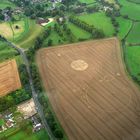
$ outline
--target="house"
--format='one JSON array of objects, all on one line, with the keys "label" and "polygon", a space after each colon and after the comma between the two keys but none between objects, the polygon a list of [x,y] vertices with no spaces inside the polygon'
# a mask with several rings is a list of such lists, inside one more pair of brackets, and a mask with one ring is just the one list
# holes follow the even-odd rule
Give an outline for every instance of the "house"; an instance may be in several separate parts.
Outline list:
[{"label": "house", "polygon": [[37,20],[37,24],[41,25],[49,22],[49,19],[40,18]]},{"label": "house", "polygon": [[7,119],[6,125],[8,128],[12,128],[14,125],[14,123],[12,121],[8,120]]}]

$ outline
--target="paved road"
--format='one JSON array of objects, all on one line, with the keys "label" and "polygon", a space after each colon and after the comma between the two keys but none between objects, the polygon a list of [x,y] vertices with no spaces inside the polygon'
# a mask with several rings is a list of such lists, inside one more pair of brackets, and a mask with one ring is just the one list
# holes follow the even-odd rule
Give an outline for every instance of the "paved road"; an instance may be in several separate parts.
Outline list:
[{"label": "paved road", "polygon": [[33,80],[31,74],[31,72],[28,59],[27,58],[26,53],[23,51],[25,50],[17,46],[9,41],[5,39],[3,40],[10,46],[19,52],[23,59],[26,66],[27,72],[29,77],[29,81],[32,93],[33,98],[36,106],[37,111],[39,115],[46,130],[49,136],[50,140],[57,140],[54,136],[48,125],[47,120],[46,122],[45,116],[43,112],[43,108],[39,101],[38,100],[38,96],[36,92],[33,84]]}]

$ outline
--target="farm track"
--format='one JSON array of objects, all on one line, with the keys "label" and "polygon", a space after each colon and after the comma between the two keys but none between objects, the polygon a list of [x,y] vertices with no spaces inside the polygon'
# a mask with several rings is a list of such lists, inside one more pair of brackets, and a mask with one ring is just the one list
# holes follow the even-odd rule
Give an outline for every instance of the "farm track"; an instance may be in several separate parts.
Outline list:
[{"label": "farm track", "polygon": [[[57,116],[68,136],[70,140],[135,140],[140,138],[139,132],[140,128],[140,111],[140,91],[132,81],[127,76],[122,62],[121,51],[118,40],[113,38],[106,40],[92,41],[74,44],[56,48],[41,49],[37,54],[37,61],[41,76],[49,98],[53,108]],[[88,63],[89,67],[84,71],[76,71],[70,67],[71,62],[79,59],[83,60]]]}]

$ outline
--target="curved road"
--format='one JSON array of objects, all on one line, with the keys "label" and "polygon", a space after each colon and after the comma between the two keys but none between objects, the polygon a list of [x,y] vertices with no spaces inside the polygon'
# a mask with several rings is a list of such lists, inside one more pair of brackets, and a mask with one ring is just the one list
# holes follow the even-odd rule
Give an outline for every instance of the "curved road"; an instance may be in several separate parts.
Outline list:
[{"label": "curved road", "polygon": [[37,111],[40,117],[45,129],[46,129],[47,132],[49,136],[50,140],[57,140],[50,129],[48,124],[45,118],[45,116],[43,112],[43,108],[39,101],[38,100],[38,96],[36,92],[33,84],[33,80],[31,74],[31,72],[28,59],[25,52],[24,53],[24,49],[21,48],[16,46],[16,45],[12,43],[6,39],[2,37],[1,38],[2,40],[6,42],[6,43],[17,51],[19,52],[22,57],[26,67],[29,78],[29,81],[32,93],[33,100],[34,100]]}]

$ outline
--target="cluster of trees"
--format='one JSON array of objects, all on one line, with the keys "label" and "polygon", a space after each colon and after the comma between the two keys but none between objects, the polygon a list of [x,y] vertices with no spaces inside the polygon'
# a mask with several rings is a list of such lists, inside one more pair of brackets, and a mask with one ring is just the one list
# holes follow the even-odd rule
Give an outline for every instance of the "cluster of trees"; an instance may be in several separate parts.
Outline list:
[{"label": "cluster of trees", "polygon": [[50,4],[49,0],[48,3],[47,4],[45,1],[45,4],[42,0],[42,2],[37,2],[36,0],[36,2],[32,0],[14,0],[11,2],[14,2],[17,6],[22,8],[24,10],[24,14],[29,17],[33,19],[38,18],[36,17],[41,17],[46,18],[48,16],[64,15],[64,10],[65,12],[67,8],[66,7],[64,4],[59,5],[61,6],[56,7],[52,7],[48,4],[49,2]]},{"label": "cluster of trees", "polygon": [[[27,56],[30,61],[33,61],[34,59],[34,55],[36,51],[37,50],[41,48],[42,48],[44,42],[50,35],[52,31],[52,27],[51,26],[47,28],[49,29],[46,29],[42,35],[36,38],[34,45],[34,46],[29,48],[29,51],[26,52]],[[49,39],[48,38],[47,46],[52,46],[53,40]]]},{"label": "cluster of trees", "polygon": [[113,16],[111,19],[111,21],[115,29],[115,31],[114,35],[117,35],[119,31],[119,24]]},{"label": "cluster of trees", "polygon": [[9,18],[12,18],[12,11],[11,7],[7,7],[4,9],[0,9],[0,19],[2,22],[5,18],[5,15],[9,16]]},{"label": "cluster of trees", "polygon": [[46,120],[52,132],[56,138],[63,138],[63,133],[59,126],[58,125],[55,118],[54,119],[54,114],[50,111],[48,101],[48,99],[44,96],[42,86],[40,80],[40,79],[36,65],[33,63],[31,63],[30,68],[31,68],[32,76],[34,84],[36,90],[39,94],[38,93],[38,98],[40,103],[43,107],[44,115],[45,113]]},{"label": "cluster of trees", "polygon": [[86,10],[88,13],[97,12],[99,11],[99,6],[97,5],[92,5],[94,6],[90,6],[86,8]]},{"label": "cluster of trees", "polygon": [[42,85],[40,81],[40,77],[38,71],[38,70],[35,63],[34,62],[34,57],[36,50],[37,50],[42,47],[43,41],[48,37],[49,37],[50,34],[52,29],[51,28],[50,26],[49,29],[45,30],[44,34],[36,39],[36,41],[34,47],[30,48],[28,52],[27,51],[27,55],[29,59],[31,72],[33,80],[33,82],[35,89],[38,94],[38,99],[43,108],[44,113],[46,118],[46,120],[52,132],[56,138],[60,139],[64,137],[63,131],[60,128],[57,121],[56,120],[53,113],[51,112],[50,107],[48,102],[49,102],[48,100],[43,93],[43,90]]},{"label": "cluster of trees", "polygon": [[0,20],[3,21],[5,17],[4,16],[2,11],[4,10],[0,9]]},{"label": "cluster of trees", "polygon": [[97,29],[92,25],[87,24],[86,22],[82,21],[74,16],[70,16],[69,21],[83,29],[90,33],[91,33],[93,38],[103,38],[105,36],[102,30],[98,29]]},{"label": "cluster of trees", "polygon": [[140,85],[140,79],[137,77],[140,77],[140,72],[137,76],[131,75],[132,79],[138,84]]},{"label": "cluster of trees", "polygon": [[0,98],[0,112],[2,112],[10,108],[13,108],[18,104],[30,98],[29,92],[28,94],[27,91],[25,89],[21,89],[19,90],[18,90],[9,94],[10,95],[5,96]]}]

